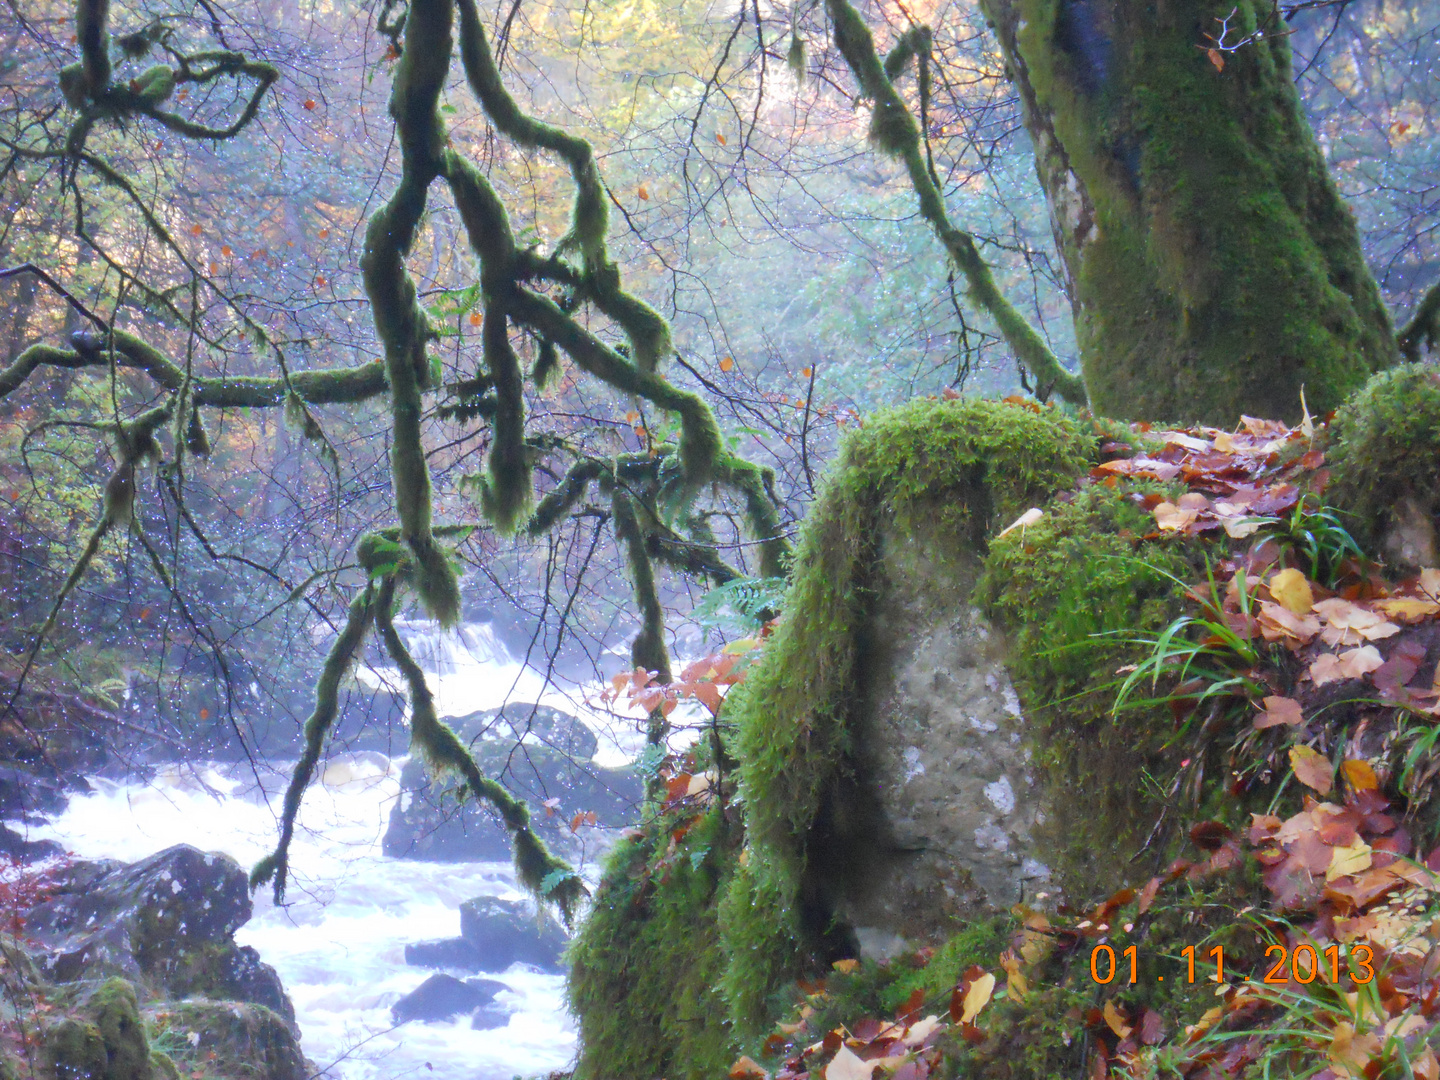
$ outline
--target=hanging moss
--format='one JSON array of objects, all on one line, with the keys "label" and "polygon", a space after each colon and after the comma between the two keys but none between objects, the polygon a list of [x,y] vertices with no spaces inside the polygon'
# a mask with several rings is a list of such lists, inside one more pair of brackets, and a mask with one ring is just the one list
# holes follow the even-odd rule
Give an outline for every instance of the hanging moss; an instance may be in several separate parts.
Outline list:
[{"label": "hanging moss", "polygon": [[284,798],[280,826],[280,837],[275,851],[263,858],[251,871],[249,882],[252,891],[272,880],[276,904],[283,902],[288,876],[288,857],[296,820],[305,791],[314,775],[325,740],[338,714],[340,683],[353,666],[375,614],[375,588],[369,584],[351,602],[346,623],[329,650],[315,689],[315,704],[304,728],[305,747],[300,760],[296,763]]},{"label": "hanging moss", "polygon": [[587,889],[566,862],[554,855],[530,827],[529,809],[498,782],[482,775],[476,762],[456,733],[438,717],[423,671],[414,660],[392,621],[396,579],[386,578],[374,601],[375,624],[387,651],[405,679],[410,692],[411,751],[420,754],[434,775],[454,775],[464,780],[474,798],[487,802],[498,812],[506,829],[511,833],[517,880],[543,903],[555,903],[567,923],[571,921]]},{"label": "hanging moss", "polygon": [[[920,127],[881,64],[871,33],[860,13],[846,0],[826,0],[836,45],[860,84],[862,92],[872,100],[870,139],[882,152],[903,162],[919,203],[920,211],[965,277],[968,295],[995,320],[1006,342],[1023,368],[1033,377],[1042,396],[1053,394],[1080,406],[1087,402],[1085,386],[1080,378],[1066,371],[1042,337],[1001,292],[970,234],[951,223],[938,183],[923,156]],[[917,41],[912,35],[896,61],[897,70],[914,50]],[[922,93],[926,86],[922,71]]]},{"label": "hanging moss", "polygon": [[[1376,376],[1340,407],[1330,427],[1327,459],[1333,473],[1326,498],[1349,515],[1344,523],[1367,550],[1381,551],[1388,536],[1392,540],[1384,555],[1401,563],[1420,561],[1427,543],[1434,558],[1435,530],[1440,521],[1440,389],[1440,369],[1432,364],[1406,364]],[[1406,533],[1413,534],[1406,553]]]}]

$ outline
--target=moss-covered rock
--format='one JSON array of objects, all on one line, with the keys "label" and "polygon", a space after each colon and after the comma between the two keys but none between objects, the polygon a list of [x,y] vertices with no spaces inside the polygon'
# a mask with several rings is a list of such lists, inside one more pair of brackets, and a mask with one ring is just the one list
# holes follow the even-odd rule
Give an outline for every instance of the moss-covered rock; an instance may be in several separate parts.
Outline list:
[{"label": "moss-covered rock", "polygon": [[707,815],[669,850],[670,833],[661,827],[637,839],[622,841],[610,854],[590,912],[570,951],[569,1005],[579,1021],[582,1052],[575,1071],[576,1080],[610,1080],[615,1077],[715,1077],[724,1075],[733,1060],[735,1040],[726,1002],[717,988],[727,959],[720,945],[715,906],[717,897],[736,867],[732,830],[717,811]]},{"label": "moss-covered rock", "polygon": [[1432,364],[1408,364],[1377,375],[1338,410],[1331,426],[1327,457],[1333,473],[1328,495],[1334,504],[1351,515],[1346,524],[1361,543],[1402,569],[1437,565],[1437,529],[1440,525],[1440,369]]},{"label": "moss-covered rock", "polygon": [[201,1069],[207,1074],[234,1080],[304,1080],[310,1074],[293,1028],[284,1018],[268,1008],[250,1003],[191,1000],[164,1004],[145,1011],[156,1042],[164,1046],[174,1065],[188,1074]]},{"label": "moss-covered rock", "polygon": [[42,1072],[56,1080],[152,1080],[153,1072],[149,1045],[134,986],[125,980],[112,978],[80,995],[74,1009],[46,1027],[43,1032],[40,1062]]},{"label": "moss-covered rock", "polygon": [[926,400],[876,416],[850,438],[803,527],[783,619],[758,665],[725,706],[736,733],[731,751],[740,764],[739,802],[744,820],[710,819],[710,834],[693,827],[676,841],[658,828],[615,851],[590,915],[572,949],[571,1003],[581,1023],[580,1076],[655,1075],[698,1078],[728,1064],[735,1047],[761,1034],[777,1006],[773,997],[790,979],[855,950],[854,936],[834,924],[837,896],[821,865],[843,856],[848,842],[860,840],[866,822],[845,799],[856,773],[854,722],[864,680],[865,639],[881,562],[881,534],[907,535],[923,523],[953,551],[983,552],[987,535],[1074,482],[1093,457],[1096,436],[1055,410],[1001,402]]},{"label": "moss-covered rock", "polygon": [[1183,583],[1194,579],[1204,559],[1198,542],[1142,543],[1154,520],[1131,496],[1159,488],[1158,484],[1123,490],[1097,483],[1076,493],[1069,501],[1052,503],[1037,524],[993,542],[976,600],[1012,637],[1007,661],[1026,711],[1029,740],[1045,792],[1046,821],[1036,830],[1047,862],[1056,870],[1069,898],[1080,903],[1136,871],[1123,868],[1156,823],[1159,809],[1141,779],[1164,774],[1168,760],[1184,753],[1165,749],[1175,732],[1174,719],[1166,707],[1140,707],[1112,714],[1120,667],[1135,662],[1145,650],[1135,639],[1156,634],[1182,611]]}]

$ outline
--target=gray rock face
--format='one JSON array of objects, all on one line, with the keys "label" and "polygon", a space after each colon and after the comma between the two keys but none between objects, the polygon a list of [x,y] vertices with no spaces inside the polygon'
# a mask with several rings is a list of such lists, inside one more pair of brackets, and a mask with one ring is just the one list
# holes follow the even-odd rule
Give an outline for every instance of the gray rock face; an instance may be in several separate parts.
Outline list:
[{"label": "gray rock face", "polygon": [[46,978],[63,983],[116,976],[142,982],[160,996],[178,998],[196,994],[263,1005],[293,1023],[294,1010],[275,971],[261,961],[253,948],[235,946],[232,936],[252,912],[246,873],[229,857],[180,844],[133,865],[107,861],[75,864],[63,875],[51,897],[26,915],[26,934],[40,951],[39,966]]},{"label": "gray rock face", "polygon": [[392,1016],[397,1024],[415,1021],[444,1021],[463,1014],[475,1015],[484,1010],[488,1017],[497,1011],[504,1015],[503,1011],[493,1007],[494,999],[498,991],[506,989],[503,983],[485,979],[459,979],[447,974],[434,974],[392,1006]]},{"label": "gray rock face", "polygon": [[410,944],[405,947],[405,962],[417,966],[476,972],[480,971],[501,972],[516,962],[532,965],[546,971],[558,972],[562,970],[561,958],[568,940],[564,931],[549,913],[537,914],[534,905],[526,901],[510,901],[492,897],[478,897],[461,904],[461,937]]},{"label": "gray rock face", "polygon": [[[463,741],[470,745],[484,774],[497,779],[514,794],[529,803],[537,832],[564,857],[577,858],[581,845],[568,826],[574,814],[594,810],[599,826],[619,827],[633,822],[642,794],[642,783],[633,769],[603,769],[590,762],[599,742],[578,719],[544,706],[512,704],[501,710],[489,710],[447,720]],[[401,774],[402,795],[393,809],[381,847],[387,856],[428,861],[507,861],[512,857],[509,838],[490,807],[458,799],[453,783],[432,784],[421,761],[411,760]],[[559,801],[553,816],[542,808],[552,798]]]},{"label": "gray rock face", "polygon": [[841,891],[838,915],[851,926],[865,955],[890,956],[911,944],[943,940],[955,931],[955,920],[1004,910],[1044,885],[1049,872],[1035,857],[1029,833],[1041,812],[1023,741],[1024,718],[1003,662],[1004,643],[969,601],[981,564],[974,552],[954,550],[955,540],[923,533],[907,538],[888,532],[881,541],[882,572],[869,624],[857,742],[860,797],[874,817],[870,846],[853,860],[863,871],[851,874]]}]

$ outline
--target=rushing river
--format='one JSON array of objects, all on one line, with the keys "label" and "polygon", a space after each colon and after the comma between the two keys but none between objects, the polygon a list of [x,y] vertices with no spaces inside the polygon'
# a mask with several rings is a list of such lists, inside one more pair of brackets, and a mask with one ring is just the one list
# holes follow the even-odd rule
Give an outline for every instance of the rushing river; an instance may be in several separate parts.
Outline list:
[{"label": "rushing river", "polygon": [[[362,753],[332,757],[304,800],[291,854],[292,880],[284,908],[277,908],[264,890],[255,897],[255,916],[235,935],[277,969],[294,1003],[306,1056],[341,1080],[374,1080],[418,1076],[440,1080],[502,1080],[565,1068],[574,1056],[576,1032],[563,1004],[563,978],[516,965],[492,976],[507,985],[496,1001],[511,1012],[506,1027],[472,1031],[468,1016],[451,1022],[392,1025],[389,1007],[432,973],[404,963],[405,943],[459,935],[458,905],[476,895],[519,897],[511,867],[503,863],[426,863],[385,857],[380,844],[398,788],[402,760]],[[135,861],[179,842],[230,855],[247,869],[274,846],[286,762],[257,778],[248,765],[180,765],[167,767],[148,785],[95,781],[93,794],[73,799],[64,813],[30,836],[55,838],[78,858]],[[458,635],[410,634],[412,646],[433,677],[442,712],[453,715],[514,701],[539,701],[592,717],[601,737],[600,761],[619,762],[635,750],[638,737],[614,730],[578,700],[543,685],[538,674],[513,662],[482,627],[467,627]],[[361,672],[366,682],[386,678],[386,672]]]}]

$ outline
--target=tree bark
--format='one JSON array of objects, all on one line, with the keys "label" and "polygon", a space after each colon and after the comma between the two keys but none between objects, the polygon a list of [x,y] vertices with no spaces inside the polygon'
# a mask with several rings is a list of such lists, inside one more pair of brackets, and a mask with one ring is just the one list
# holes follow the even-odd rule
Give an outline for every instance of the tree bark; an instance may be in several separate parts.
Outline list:
[{"label": "tree bark", "polygon": [[[1261,0],[1177,0],[980,0],[999,38],[1022,103],[1058,245],[1064,257],[1087,388],[1095,411],[1118,417],[1234,423],[1240,413],[1298,418],[1302,385],[1312,413],[1322,413],[1399,355],[1390,318],[1363,258],[1355,220],[1337,192],[1294,89],[1288,38]],[[1206,50],[1233,6],[1224,46],[1258,35],[1233,51]]]}]

